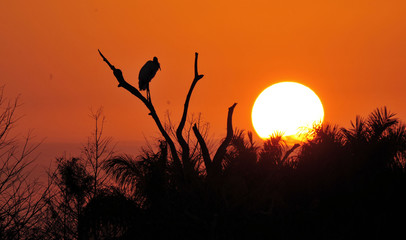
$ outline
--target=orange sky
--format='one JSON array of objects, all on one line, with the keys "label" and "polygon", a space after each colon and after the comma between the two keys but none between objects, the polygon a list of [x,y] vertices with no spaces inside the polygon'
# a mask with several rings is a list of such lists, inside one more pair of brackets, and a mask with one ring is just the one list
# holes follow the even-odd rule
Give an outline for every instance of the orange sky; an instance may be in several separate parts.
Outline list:
[{"label": "orange sky", "polygon": [[190,113],[202,113],[203,119],[210,123],[210,132],[217,137],[225,136],[227,108],[237,101],[234,117],[234,127],[253,131],[250,116],[251,109],[255,99],[262,90],[274,83],[285,80],[296,81],[306,85],[316,92],[324,104],[326,121],[346,126],[354,119],[356,114],[366,115],[375,108],[386,105],[402,119],[406,119],[406,66],[406,1],[352,1],[343,0],[339,1],[236,1],[132,1],[80,0],[62,1],[40,0],[36,1],[4,0],[0,9],[0,80],[6,87],[7,96],[12,97],[21,94],[22,106],[19,113],[25,117],[19,122],[22,129],[33,129],[38,138],[46,138],[46,142],[83,142],[89,134],[93,125],[88,116],[89,108],[103,106],[107,118],[106,134],[113,136],[116,141],[137,141],[160,135],[142,102],[119,87],[111,72],[97,54],[98,47],[112,63],[123,70],[126,80],[136,85],[139,70],[145,62],[155,56],[159,58],[162,69],[151,83],[151,95],[162,121],[166,112],[170,113],[173,123],[179,121],[185,97],[193,77],[194,51],[199,52],[199,72],[206,75],[198,84],[192,97]]}]

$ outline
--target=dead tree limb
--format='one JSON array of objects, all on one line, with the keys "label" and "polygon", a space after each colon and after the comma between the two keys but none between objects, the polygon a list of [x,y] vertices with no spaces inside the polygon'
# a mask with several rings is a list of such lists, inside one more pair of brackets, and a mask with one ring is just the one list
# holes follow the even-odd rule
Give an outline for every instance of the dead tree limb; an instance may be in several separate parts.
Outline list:
[{"label": "dead tree limb", "polygon": [[[149,115],[153,118],[158,128],[168,144],[171,150],[173,160],[175,165],[178,169],[182,169],[182,162],[181,162],[174,143],[162,125],[151,101],[149,101],[134,87],[125,80],[121,70],[114,67],[104,56],[99,49],[99,54],[111,69],[118,82],[118,87],[122,87],[135,96],[140,99],[149,110],[150,111]],[[221,169],[221,164],[226,152],[226,150],[233,137],[232,117],[236,102],[228,109],[227,128],[227,135],[217,150],[212,161],[206,144],[196,125],[193,126],[193,130],[201,149],[204,162],[205,162],[207,173],[215,172],[220,173]],[[185,101],[182,117],[176,132],[177,139],[182,149],[182,155],[183,167],[189,168],[190,149],[188,144],[182,134],[186,121],[189,104],[192,93],[197,83],[205,75],[199,75],[198,70],[198,53],[195,53],[194,72],[194,79],[191,85]]]},{"label": "dead tree limb", "polygon": [[217,172],[221,170],[221,164],[225,154],[228,146],[231,141],[233,136],[232,117],[234,109],[237,104],[238,103],[234,103],[230,108],[229,106],[227,121],[227,133],[226,137],[218,149],[214,157],[213,158],[213,167],[214,171],[218,171]]},{"label": "dead tree limb", "polygon": [[209,175],[211,175],[212,171],[211,170],[211,159],[209,151],[204,139],[200,133],[196,124],[194,124],[193,129],[193,131],[197,139],[200,146],[201,152],[206,169],[206,173]]},{"label": "dead tree limb", "polygon": [[114,75],[119,83],[117,87],[122,87],[135,96],[140,99],[149,110],[150,111],[149,115],[153,118],[158,128],[168,144],[171,150],[173,160],[176,167],[181,168],[181,163],[174,143],[168,134],[165,130],[153,106],[151,101],[149,101],[133,86],[127,82],[124,78],[121,70],[114,67],[103,55],[99,49],[98,51],[103,59],[107,64],[113,72]]},{"label": "dead tree limb", "polygon": [[182,149],[182,160],[184,165],[189,163],[190,158],[189,153],[190,149],[188,144],[185,140],[182,134],[183,129],[185,125],[190,99],[195,86],[200,79],[205,75],[199,75],[198,72],[198,54],[196,51],[195,55],[194,70],[194,79],[191,85],[184,104],[184,108],[182,117],[178,127],[176,131],[176,135],[179,143]]},{"label": "dead tree limb", "polygon": [[196,137],[200,145],[204,162],[206,166],[206,171],[209,176],[213,173],[218,174],[221,172],[221,164],[226,152],[228,146],[231,141],[233,136],[232,117],[234,109],[237,104],[238,103],[234,103],[230,108],[229,106],[227,121],[227,133],[226,137],[221,144],[217,150],[214,156],[212,161],[206,144],[197,127],[196,124],[193,126],[193,130]]}]

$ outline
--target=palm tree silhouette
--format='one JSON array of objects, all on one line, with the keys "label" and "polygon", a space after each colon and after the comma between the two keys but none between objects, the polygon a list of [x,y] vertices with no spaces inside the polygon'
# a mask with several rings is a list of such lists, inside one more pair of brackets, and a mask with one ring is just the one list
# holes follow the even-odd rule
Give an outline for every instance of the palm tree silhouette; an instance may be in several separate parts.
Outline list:
[{"label": "palm tree silhouette", "polygon": [[326,124],[315,130],[315,137],[302,146],[298,159],[297,171],[298,179],[298,193],[305,210],[318,215],[318,220],[309,221],[309,223],[320,225],[339,236],[344,235],[343,228],[358,237],[389,235],[388,229],[394,230],[400,224],[394,220],[396,216],[400,216],[406,212],[405,208],[398,199],[406,199],[402,189],[406,183],[404,167],[404,158],[406,150],[406,135],[405,126],[385,107],[376,109],[365,119],[358,116],[350,128],[340,128]]},{"label": "palm tree silhouette", "polygon": [[166,176],[168,171],[167,146],[166,141],[160,141],[160,150],[156,153],[145,151],[143,156],[141,154],[139,161],[128,155],[124,155],[115,157],[106,161],[104,167],[108,174],[109,174],[116,180],[126,193],[131,193],[133,198],[143,207],[149,207],[154,206],[164,198],[164,187],[167,181]]}]

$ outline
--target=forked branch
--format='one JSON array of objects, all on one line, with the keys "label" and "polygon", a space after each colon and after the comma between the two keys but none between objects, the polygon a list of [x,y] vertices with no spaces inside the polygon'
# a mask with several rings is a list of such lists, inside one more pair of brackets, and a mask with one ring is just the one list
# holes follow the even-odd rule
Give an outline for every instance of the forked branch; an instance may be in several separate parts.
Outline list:
[{"label": "forked branch", "polygon": [[113,72],[113,73],[117,80],[119,82],[118,87],[122,87],[135,96],[140,99],[149,110],[150,111],[149,115],[153,118],[156,124],[162,135],[165,139],[169,146],[170,147],[175,166],[181,168],[181,163],[174,143],[168,134],[165,130],[152,104],[152,102],[148,101],[137,89],[126,81],[125,80],[123,76],[122,71],[119,69],[114,67],[101,52],[99,49],[98,51],[100,55],[110,68]]},{"label": "forked branch", "polygon": [[[150,111],[149,115],[153,118],[158,128],[168,144],[171,150],[173,160],[176,167],[182,170],[182,163],[179,157],[174,143],[162,125],[151,101],[149,101],[133,86],[126,81],[123,76],[122,71],[110,63],[99,50],[99,54],[111,69],[118,82],[118,87],[122,87],[135,96],[140,99],[149,110]],[[228,146],[233,136],[232,117],[236,102],[228,109],[227,128],[227,135],[217,150],[212,161],[206,144],[196,125],[193,126],[193,130],[196,137],[201,148],[203,159],[205,163],[208,174],[212,172],[220,173],[222,160],[223,160]],[[182,149],[182,160],[185,167],[190,161],[189,145],[185,140],[182,134],[185,125],[190,99],[193,91],[197,83],[204,75],[199,75],[198,70],[198,53],[195,53],[194,74],[194,79],[191,85],[185,101],[182,117],[176,132],[176,136]]]},{"label": "forked branch", "polygon": [[200,145],[202,152],[203,159],[206,166],[206,170],[208,175],[213,173],[218,174],[221,172],[221,165],[225,155],[227,148],[231,141],[233,136],[232,117],[234,109],[237,104],[238,103],[234,103],[230,108],[229,106],[227,121],[227,133],[226,137],[221,144],[217,150],[214,156],[212,161],[206,144],[197,127],[196,124],[193,126],[193,130],[196,137]]},{"label": "forked branch", "polygon": [[182,149],[182,160],[184,164],[189,161],[189,151],[190,151],[188,143],[185,140],[182,134],[183,129],[185,125],[190,99],[195,86],[200,79],[205,75],[199,75],[198,72],[198,54],[196,51],[195,55],[194,70],[194,79],[191,85],[185,101],[183,113],[181,120],[178,127],[176,131],[176,135],[179,143]]}]

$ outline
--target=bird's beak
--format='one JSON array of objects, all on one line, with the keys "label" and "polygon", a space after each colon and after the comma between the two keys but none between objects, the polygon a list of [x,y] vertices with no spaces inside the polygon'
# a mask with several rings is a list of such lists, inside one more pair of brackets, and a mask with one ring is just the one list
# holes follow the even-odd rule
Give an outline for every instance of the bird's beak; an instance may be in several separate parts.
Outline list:
[{"label": "bird's beak", "polygon": [[161,67],[159,67],[159,70],[161,70]]}]

